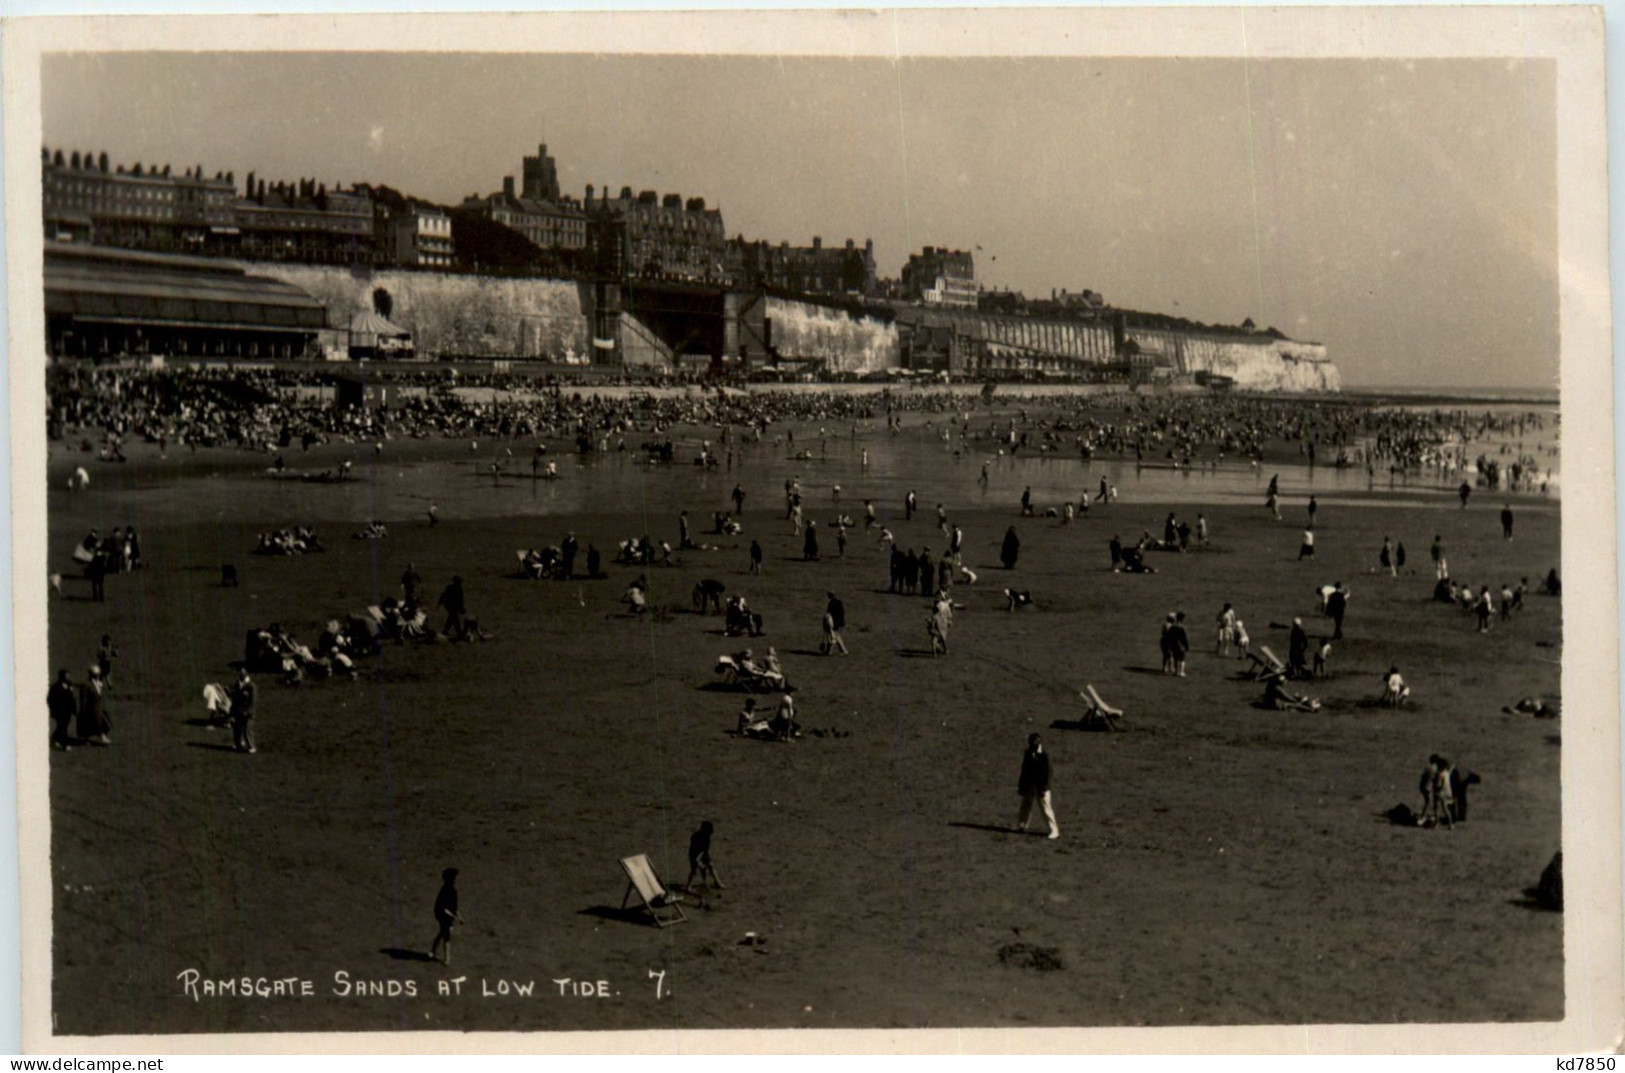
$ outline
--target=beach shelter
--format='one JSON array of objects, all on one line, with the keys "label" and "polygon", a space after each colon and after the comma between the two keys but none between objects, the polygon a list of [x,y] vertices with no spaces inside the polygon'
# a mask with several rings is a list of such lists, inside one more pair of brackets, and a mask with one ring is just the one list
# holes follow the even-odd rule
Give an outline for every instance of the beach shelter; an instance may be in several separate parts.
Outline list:
[{"label": "beach shelter", "polygon": [[352,360],[380,359],[410,359],[415,355],[411,332],[393,323],[374,311],[361,309],[352,317],[349,328],[348,354]]}]

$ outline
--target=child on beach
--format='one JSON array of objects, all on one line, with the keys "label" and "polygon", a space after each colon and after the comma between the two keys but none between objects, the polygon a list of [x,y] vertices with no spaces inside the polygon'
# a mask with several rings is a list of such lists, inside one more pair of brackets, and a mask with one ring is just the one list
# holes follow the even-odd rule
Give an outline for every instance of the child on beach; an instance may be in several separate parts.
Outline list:
[{"label": "child on beach", "polygon": [[[458,894],[455,884],[459,873],[456,868],[447,868],[442,873],[443,884],[435,900],[433,914],[439,929],[431,946],[430,957],[449,966],[451,955],[452,926],[463,923],[458,913]],[[444,955],[439,953],[444,947]]]}]

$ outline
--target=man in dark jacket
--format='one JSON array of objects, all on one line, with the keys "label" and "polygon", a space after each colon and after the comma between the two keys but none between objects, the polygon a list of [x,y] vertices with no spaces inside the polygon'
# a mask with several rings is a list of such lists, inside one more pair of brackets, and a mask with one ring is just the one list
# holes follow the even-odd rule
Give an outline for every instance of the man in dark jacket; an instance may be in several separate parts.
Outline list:
[{"label": "man in dark jacket", "polygon": [[252,723],[256,705],[256,688],[245,667],[239,671],[238,679],[231,690],[231,718],[235,750],[251,754],[256,752]]},{"label": "man in dark jacket", "polygon": [[1476,773],[1466,769],[1458,764],[1450,768],[1448,778],[1452,795],[1451,813],[1456,822],[1466,822],[1468,810],[1468,787],[1481,783],[1481,777]]},{"label": "man in dark jacket", "polygon": [[50,740],[52,747],[66,750],[70,748],[70,729],[78,711],[77,691],[69,679],[69,671],[61,669],[57,680],[52,686],[48,694],[48,708],[52,724],[52,732]]},{"label": "man in dark jacket", "polygon": [[401,577],[401,581],[405,603],[415,605],[418,601],[418,587],[422,584],[423,578],[416,572],[414,564],[409,563]]},{"label": "man in dark jacket", "polygon": [[1041,807],[1049,826],[1048,839],[1059,839],[1059,832],[1051,801],[1051,785],[1052,769],[1049,757],[1043,746],[1040,735],[1035,732],[1029,736],[1028,747],[1023,757],[1018,788],[1022,801],[1018,818],[1018,829],[1024,833],[1027,829],[1032,809],[1035,803]]},{"label": "man in dark jacket", "polygon": [[828,600],[826,611],[831,617],[833,626],[836,631],[844,629],[846,622],[845,618],[844,603],[831,591],[827,596]]},{"label": "man in dark jacket", "polygon": [[444,632],[449,639],[460,639],[465,636],[464,619],[466,612],[466,605],[461,576],[454,576],[451,582],[442,593],[438,602],[439,606],[445,609],[447,615]]},{"label": "man in dark jacket", "polygon": [[1332,619],[1334,626],[1333,640],[1342,639],[1343,635],[1342,628],[1344,616],[1346,612],[1347,593],[1341,581],[1336,583],[1332,593],[1328,595],[1326,605],[1327,614]]},{"label": "man in dark jacket", "polygon": [[1307,634],[1303,627],[1301,618],[1294,618],[1289,641],[1289,651],[1288,668],[1289,676],[1296,678],[1308,678],[1308,668],[1307,661],[1309,645]]},{"label": "man in dark jacket", "polygon": [[578,553],[579,543],[573,532],[567,534],[561,544],[562,572],[566,579],[574,578],[575,562]]}]

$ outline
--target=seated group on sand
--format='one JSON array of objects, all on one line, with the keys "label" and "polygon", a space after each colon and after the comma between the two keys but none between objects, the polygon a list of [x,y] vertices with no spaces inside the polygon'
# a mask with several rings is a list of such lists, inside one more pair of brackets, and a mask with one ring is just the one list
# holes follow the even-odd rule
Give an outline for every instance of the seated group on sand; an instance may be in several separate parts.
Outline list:
[{"label": "seated group on sand", "polygon": [[768,715],[765,709],[758,708],[754,697],[746,698],[744,709],[739,713],[735,735],[761,740],[788,742],[800,737],[800,725],[795,717],[794,701],[789,693],[783,693],[772,715]]},{"label": "seated group on sand", "polygon": [[281,529],[258,534],[254,555],[300,555],[321,552],[325,550],[313,528],[306,526],[300,526],[294,529]]},{"label": "seated group on sand", "polygon": [[284,682],[291,684],[299,683],[308,675],[318,678],[340,675],[353,679],[355,675],[354,652],[350,635],[336,619],[328,621],[314,649],[302,643],[277,622],[263,629],[249,631],[245,640],[244,664],[250,669],[280,673]]}]

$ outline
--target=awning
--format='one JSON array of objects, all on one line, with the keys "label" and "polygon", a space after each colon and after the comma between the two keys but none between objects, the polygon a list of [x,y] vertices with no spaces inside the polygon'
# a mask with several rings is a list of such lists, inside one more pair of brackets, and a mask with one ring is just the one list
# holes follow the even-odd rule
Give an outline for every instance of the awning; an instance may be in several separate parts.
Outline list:
[{"label": "awning", "polygon": [[377,337],[403,337],[410,336],[410,331],[395,324],[376,312],[368,310],[360,310],[352,317],[349,329],[353,337],[357,335]]},{"label": "awning", "polygon": [[84,321],[175,327],[288,330],[313,332],[327,327],[327,307],[299,288],[273,279],[247,275],[243,270],[225,263],[199,270],[195,258],[177,259],[173,265],[151,254],[139,262],[90,255],[56,256],[48,249],[44,269],[46,315]]}]

